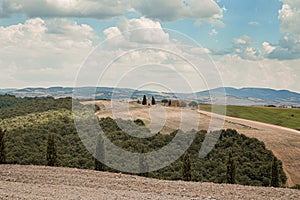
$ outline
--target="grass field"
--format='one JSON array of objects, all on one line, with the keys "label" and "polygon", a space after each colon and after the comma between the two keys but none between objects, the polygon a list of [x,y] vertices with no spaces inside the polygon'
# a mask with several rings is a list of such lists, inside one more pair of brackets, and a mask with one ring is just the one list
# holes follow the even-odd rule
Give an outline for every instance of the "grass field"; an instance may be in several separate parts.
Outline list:
[{"label": "grass field", "polygon": [[[227,116],[240,118],[252,120],[271,124],[277,125],[294,129],[299,130],[300,130],[300,109],[292,109],[278,108],[260,107],[256,107],[236,106],[228,105],[226,108],[226,114]],[[223,108],[224,110],[224,106],[220,105],[215,105],[213,113],[214,112],[221,115]],[[212,106],[207,104],[201,104],[199,109],[206,111],[211,111]]]}]

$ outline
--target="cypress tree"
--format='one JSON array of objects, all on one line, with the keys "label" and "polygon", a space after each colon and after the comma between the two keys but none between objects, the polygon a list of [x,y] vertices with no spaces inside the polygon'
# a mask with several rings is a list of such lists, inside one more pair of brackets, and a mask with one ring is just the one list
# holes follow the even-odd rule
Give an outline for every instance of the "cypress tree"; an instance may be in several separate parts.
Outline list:
[{"label": "cypress tree", "polygon": [[100,171],[104,171],[105,169],[105,165],[103,163],[105,159],[105,152],[104,141],[101,135],[99,135],[97,140],[96,151],[95,166],[95,170]]},{"label": "cypress tree", "polygon": [[50,166],[56,166],[57,164],[57,149],[55,141],[55,136],[54,134],[50,134],[48,135],[47,148],[47,165]]},{"label": "cypress tree", "polygon": [[227,183],[231,184],[235,184],[236,182],[235,178],[236,176],[236,165],[232,155],[232,153],[230,150],[227,163],[227,170],[226,175]]},{"label": "cypress tree", "polygon": [[152,95],[152,99],[151,103],[152,105],[156,105],[156,102],[154,97]]},{"label": "cypress tree", "polygon": [[144,97],[143,95],[142,105],[147,105],[147,99],[145,94]]},{"label": "cypress tree", "polygon": [[139,156],[139,163],[140,175],[145,176],[143,177],[148,177],[149,175],[148,170],[148,166],[146,160],[146,158],[144,154],[145,152],[145,148],[142,147],[141,152],[141,154]]},{"label": "cypress tree", "polygon": [[182,179],[185,181],[191,181],[191,162],[189,153],[185,153],[184,157],[183,155],[182,171]]},{"label": "cypress tree", "polygon": [[280,186],[279,181],[279,172],[278,161],[276,157],[274,157],[272,162],[271,169],[271,180],[270,185],[273,187],[278,187]]},{"label": "cypress tree", "polygon": [[6,162],[6,151],[5,147],[6,149],[5,142],[5,136],[6,130],[2,130],[0,127],[0,164],[5,164]]}]

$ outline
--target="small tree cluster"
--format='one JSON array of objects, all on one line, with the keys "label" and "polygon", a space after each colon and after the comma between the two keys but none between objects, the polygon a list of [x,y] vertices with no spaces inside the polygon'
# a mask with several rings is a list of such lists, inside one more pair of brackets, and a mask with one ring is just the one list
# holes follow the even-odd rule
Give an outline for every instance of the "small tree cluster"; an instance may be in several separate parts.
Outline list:
[{"label": "small tree cluster", "polygon": [[189,103],[189,107],[196,108],[198,108],[198,103],[194,101],[192,101]]},{"label": "small tree cluster", "polygon": [[164,104],[165,107],[168,103],[170,101],[168,99],[164,99],[160,101]]},{"label": "small tree cluster", "polygon": [[[148,101],[147,103],[147,99],[146,95],[143,96],[142,105],[147,105]],[[155,96],[152,96],[151,103],[151,105],[156,105],[156,101],[154,97]]]},{"label": "small tree cluster", "polygon": [[136,119],[137,120],[133,120],[135,121],[133,122],[139,126],[145,126],[145,125],[144,121],[140,119]]},{"label": "small tree cluster", "polygon": [[186,107],[187,105],[188,104],[184,101],[180,101],[179,104],[180,107]]}]

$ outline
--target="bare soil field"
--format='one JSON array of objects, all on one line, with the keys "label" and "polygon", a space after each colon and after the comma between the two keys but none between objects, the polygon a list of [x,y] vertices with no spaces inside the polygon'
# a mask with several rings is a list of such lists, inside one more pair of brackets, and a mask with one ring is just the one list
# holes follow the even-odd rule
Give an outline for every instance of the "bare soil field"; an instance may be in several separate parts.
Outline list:
[{"label": "bare soil field", "polygon": [[294,200],[299,199],[300,191],[296,190],[280,188],[274,188],[256,187],[236,185],[174,181],[166,181],[134,176],[104,172],[100,172],[89,170],[81,170],[77,169],[34,166],[6,165],[0,165],[0,199],[26,199],[30,200],[41,199],[71,199],[75,200],[88,199],[102,200],[107,199],[135,199],[139,200],[144,199],[170,199],[175,200],[179,199],[208,200],[235,200],[259,199]]},{"label": "bare soil field", "polygon": [[[228,129],[226,128],[236,129],[239,133],[244,134],[249,137],[254,137],[265,143],[267,148],[273,152],[283,163],[284,170],[288,178],[287,183],[288,186],[292,186],[296,184],[300,184],[300,131],[295,130],[274,125],[267,124],[259,122],[224,116],[204,111],[200,111],[189,108],[184,108],[166,107],[158,105],[150,107],[148,106],[143,106],[135,103],[117,102],[112,105],[111,101],[97,101],[96,104],[100,106],[100,110],[97,114],[99,118],[106,117],[129,119],[134,120],[139,118],[143,120],[148,128],[154,132],[160,132],[164,134],[168,134],[176,129],[189,130],[194,129],[203,130]],[[121,105],[128,104],[128,108],[124,109]],[[93,102],[85,102],[85,104],[95,103]]]}]

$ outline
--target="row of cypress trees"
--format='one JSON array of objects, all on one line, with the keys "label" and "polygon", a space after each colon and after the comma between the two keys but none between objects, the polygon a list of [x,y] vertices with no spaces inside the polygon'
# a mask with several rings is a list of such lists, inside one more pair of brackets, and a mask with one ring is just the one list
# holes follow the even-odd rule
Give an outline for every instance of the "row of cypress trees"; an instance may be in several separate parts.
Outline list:
[{"label": "row of cypress trees", "polygon": [[[143,96],[142,105],[147,105],[147,99],[146,95]],[[156,105],[156,101],[154,97],[152,95],[151,101],[151,105]]]}]

